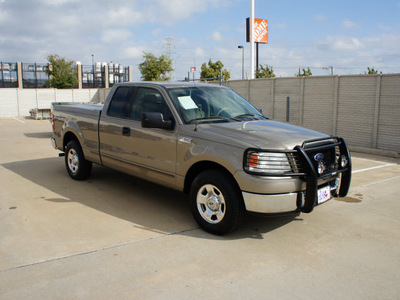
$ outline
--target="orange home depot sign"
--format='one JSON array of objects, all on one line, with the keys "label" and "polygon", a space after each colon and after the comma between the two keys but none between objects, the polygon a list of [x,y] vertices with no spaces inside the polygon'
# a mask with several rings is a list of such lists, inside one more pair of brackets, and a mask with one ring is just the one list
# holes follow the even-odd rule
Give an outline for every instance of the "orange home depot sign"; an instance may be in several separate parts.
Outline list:
[{"label": "orange home depot sign", "polygon": [[[260,19],[254,18],[254,42],[259,43],[268,43],[268,20],[264,19]],[[246,34],[247,38],[246,39],[247,42],[250,42],[250,18],[247,18],[246,21]]]},{"label": "orange home depot sign", "polygon": [[254,30],[255,42],[262,43],[268,43],[268,20],[262,19],[256,19],[255,17],[254,22]]}]

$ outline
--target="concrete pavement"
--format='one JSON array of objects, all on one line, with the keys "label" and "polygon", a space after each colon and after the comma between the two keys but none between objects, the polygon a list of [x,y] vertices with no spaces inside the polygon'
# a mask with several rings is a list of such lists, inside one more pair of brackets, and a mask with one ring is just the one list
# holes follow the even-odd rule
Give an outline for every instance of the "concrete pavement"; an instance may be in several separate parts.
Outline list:
[{"label": "concrete pavement", "polygon": [[51,127],[49,121],[36,121],[24,119],[0,119],[0,299],[261,299],[399,299],[400,295],[400,169],[399,160],[353,153],[354,172],[350,195],[342,199],[332,200],[316,208],[313,213],[290,217],[268,218],[249,216],[238,231],[223,237],[213,236],[199,229],[192,217],[185,195],[96,165],[89,180],[81,182],[71,180],[65,170],[63,158],[58,158],[49,141]]}]

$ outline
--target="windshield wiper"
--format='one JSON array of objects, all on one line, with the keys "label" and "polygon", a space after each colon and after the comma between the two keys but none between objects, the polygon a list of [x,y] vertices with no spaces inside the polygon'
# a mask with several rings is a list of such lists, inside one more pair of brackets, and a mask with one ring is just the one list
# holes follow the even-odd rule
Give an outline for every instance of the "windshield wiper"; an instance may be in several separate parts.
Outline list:
[{"label": "windshield wiper", "polygon": [[250,117],[256,119],[264,119],[262,118],[268,119],[268,118],[262,115],[257,115],[249,113],[245,114],[243,114],[235,116],[234,118],[241,118]]},{"label": "windshield wiper", "polygon": [[212,120],[231,120],[239,122],[243,121],[240,119],[242,118],[249,117],[253,118],[257,116],[256,115],[248,113],[249,114],[244,114],[238,115],[234,117],[215,116],[204,117],[192,119],[193,120],[188,121],[188,123],[197,122],[195,121]]},{"label": "windshield wiper", "polygon": [[218,116],[211,116],[207,117],[204,117],[192,119],[193,120],[188,121],[188,123],[197,122],[195,121],[210,120],[228,120],[229,118]]},{"label": "windshield wiper", "polygon": [[235,116],[234,118],[238,118],[249,117],[255,117],[255,115],[254,114],[246,113],[248,114],[243,114]]}]

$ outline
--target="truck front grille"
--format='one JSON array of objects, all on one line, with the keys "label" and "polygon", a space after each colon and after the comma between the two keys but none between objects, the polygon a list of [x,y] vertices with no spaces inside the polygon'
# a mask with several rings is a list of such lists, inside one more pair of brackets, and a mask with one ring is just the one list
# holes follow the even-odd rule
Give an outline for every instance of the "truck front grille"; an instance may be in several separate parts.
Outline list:
[{"label": "truck front grille", "polygon": [[333,138],[312,140],[304,142],[301,147],[302,151],[297,151],[295,156],[300,156],[297,160],[298,162],[302,162],[300,166],[298,164],[298,172],[300,173],[307,172],[308,166],[305,168],[304,159],[303,157],[303,161],[300,157],[305,154],[313,167],[318,177],[323,176],[327,174],[331,174],[340,169],[339,164],[341,152],[340,147],[341,143],[336,137],[331,137]]}]

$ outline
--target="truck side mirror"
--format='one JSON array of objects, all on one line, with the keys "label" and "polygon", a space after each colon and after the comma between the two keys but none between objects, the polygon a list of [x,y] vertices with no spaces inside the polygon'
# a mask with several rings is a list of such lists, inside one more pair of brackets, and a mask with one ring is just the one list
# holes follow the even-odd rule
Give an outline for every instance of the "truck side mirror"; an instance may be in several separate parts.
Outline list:
[{"label": "truck side mirror", "polygon": [[173,125],[173,121],[169,120],[170,121],[165,121],[163,117],[163,114],[158,112],[142,112],[141,124],[143,128],[157,128],[169,130],[172,130],[174,126]]}]

